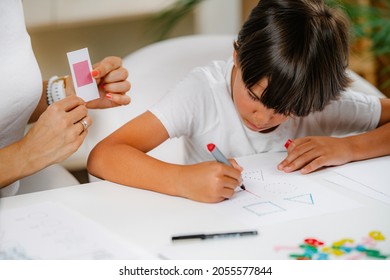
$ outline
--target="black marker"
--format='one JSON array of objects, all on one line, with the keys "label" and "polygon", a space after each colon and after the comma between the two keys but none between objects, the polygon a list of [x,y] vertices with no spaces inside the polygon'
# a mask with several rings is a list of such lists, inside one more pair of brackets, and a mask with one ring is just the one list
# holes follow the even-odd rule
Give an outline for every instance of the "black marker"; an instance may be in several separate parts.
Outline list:
[{"label": "black marker", "polygon": [[204,240],[208,239],[229,238],[236,237],[253,236],[258,234],[257,230],[252,231],[229,232],[221,233],[203,234],[199,234],[183,235],[172,236],[172,241],[186,240],[195,239]]}]

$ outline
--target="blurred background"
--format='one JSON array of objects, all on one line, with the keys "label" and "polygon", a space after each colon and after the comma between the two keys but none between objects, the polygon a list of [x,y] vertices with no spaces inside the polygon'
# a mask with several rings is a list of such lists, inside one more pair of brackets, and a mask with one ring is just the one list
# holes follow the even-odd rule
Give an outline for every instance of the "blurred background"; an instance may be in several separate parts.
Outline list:
[{"label": "blurred background", "polygon": [[[82,48],[88,47],[92,62],[96,62],[106,56],[113,55],[123,57],[144,46],[156,41],[173,37],[194,34],[236,34],[253,7],[257,4],[258,0],[150,0],[146,1],[132,0],[23,0],[26,21],[36,55],[45,79],[55,74],[60,75],[69,73],[66,57],[66,52]],[[351,20],[351,49],[350,68],[362,76],[390,97],[390,0],[327,0],[329,5],[341,5]]]},{"label": "blurred background", "polygon": [[[162,21],[155,20],[162,12],[172,7],[176,0],[150,0],[144,1],[133,0],[23,0],[26,21],[34,49],[44,77],[48,78],[55,74],[60,75],[70,72],[66,56],[66,52],[82,48],[89,47],[92,63],[97,61],[108,55],[114,55],[123,57],[144,46],[162,38],[162,28],[166,29]],[[202,3],[197,7],[193,6],[184,12],[181,17],[174,15],[178,20],[168,33],[165,38],[194,34],[209,33],[223,33],[232,34],[237,33],[241,20],[241,14],[242,4],[240,0],[209,0]]]}]

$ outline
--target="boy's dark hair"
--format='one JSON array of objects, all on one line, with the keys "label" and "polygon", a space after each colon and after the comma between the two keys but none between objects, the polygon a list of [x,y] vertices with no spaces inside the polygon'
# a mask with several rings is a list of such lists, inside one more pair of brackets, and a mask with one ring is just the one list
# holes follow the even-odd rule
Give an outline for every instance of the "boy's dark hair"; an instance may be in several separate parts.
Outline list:
[{"label": "boy's dark hair", "polygon": [[346,88],[350,81],[346,73],[349,54],[349,26],[348,21],[342,13],[325,5],[322,0],[261,0],[252,11],[248,19],[243,26],[234,45],[237,55],[238,65],[241,69],[243,82],[249,90],[263,78],[268,78],[268,86],[260,98],[261,102],[268,108],[273,109],[279,114],[299,116],[306,116],[312,112],[321,111],[332,100],[337,98],[342,90]]}]

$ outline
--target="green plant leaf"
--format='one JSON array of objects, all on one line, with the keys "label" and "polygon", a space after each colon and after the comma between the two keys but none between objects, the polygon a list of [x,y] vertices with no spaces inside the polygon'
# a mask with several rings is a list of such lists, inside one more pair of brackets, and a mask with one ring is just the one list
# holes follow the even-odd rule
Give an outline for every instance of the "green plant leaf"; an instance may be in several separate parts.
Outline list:
[{"label": "green plant leaf", "polygon": [[164,10],[160,13],[154,18],[153,18],[151,23],[153,28],[156,35],[155,41],[159,41],[165,39],[174,27],[188,14],[200,3],[205,0],[178,0],[171,5],[171,6]]}]

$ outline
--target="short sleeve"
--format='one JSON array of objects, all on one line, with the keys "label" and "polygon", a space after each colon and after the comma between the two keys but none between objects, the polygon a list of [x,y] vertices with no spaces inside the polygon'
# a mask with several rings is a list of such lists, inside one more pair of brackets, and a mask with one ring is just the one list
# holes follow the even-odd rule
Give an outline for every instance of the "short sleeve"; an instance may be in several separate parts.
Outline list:
[{"label": "short sleeve", "polygon": [[190,136],[202,130],[202,125],[209,122],[202,121],[207,113],[207,117],[213,119],[209,114],[215,114],[215,110],[212,109],[214,101],[208,81],[202,68],[197,68],[192,71],[172,89],[161,100],[151,107],[149,111],[155,115],[159,119],[166,129],[170,137]]},{"label": "short sleeve", "polygon": [[318,126],[324,135],[340,136],[344,135],[360,133],[371,130],[376,128],[380,120],[381,106],[379,98],[375,96],[370,96],[348,89],[347,91],[343,92],[338,100],[333,101],[326,107],[324,111],[320,112],[314,114]]}]

